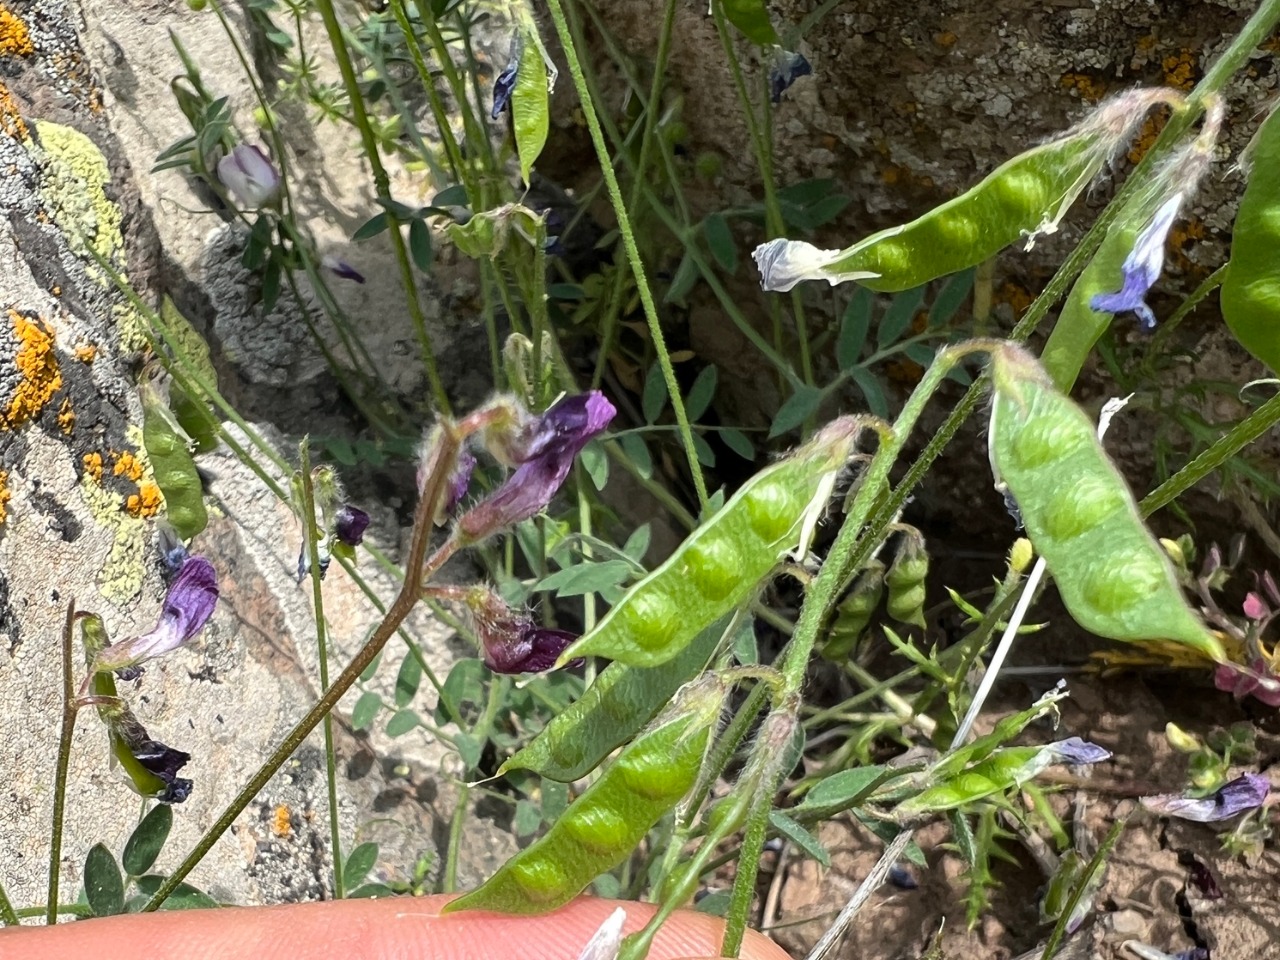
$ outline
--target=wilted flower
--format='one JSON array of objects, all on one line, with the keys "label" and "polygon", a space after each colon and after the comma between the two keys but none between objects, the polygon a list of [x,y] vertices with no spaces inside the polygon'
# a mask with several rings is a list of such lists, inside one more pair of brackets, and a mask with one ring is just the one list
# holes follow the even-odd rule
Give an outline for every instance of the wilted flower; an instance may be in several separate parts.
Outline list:
[{"label": "wilted flower", "polygon": [[467,492],[476,463],[474,455],[464,447],[459,451],[454,468],[450,476],[445,499],[435,519],[437,523],[443,523],[447,517],[451,517]]},{"label": "wilted flower", "polygon": [[1050,752],[1056,763],[1079,765],[1093,764],[1107,760],[1112,757],[1112,753],[1102,747],[1077,737],[1072,737],[1049,744],[1044,748]]},{"label": "wilted flower", "polygon": [[280,176],[264,151],[259,146],[248,144],[238,144],[217,163],[217,177],[244,207],[254,209],[269,205],[276,199],[280,188]]},{"label": "wilted flower", "polygon": [[367,279],[355,267],[343,260],[331,254],[326,254],[321,259],[321,265],[342,279],[350,280],[363,285]]},{"label": "wilted flower", "polygon": [[370,517],[365,511],[349,504],[343,504],[336,512],[334,519],[333,534],[340,542],[353,547],[362,543],[364,534],[370,522]]},{"label": "wilted flower", "polygon": [[796,52],[778,49],[770,68],[769,76],[770,96],[773,104],[779,104],[783,93],[800,77],[813,74],[812,67],[804,56]]},{"label": "wilted flower", "polygon": [[175,649],[189,640],[202,629],[214,610],[219,595],[216,573],[211,563],[205,557],[189,556],[168,589],[159,621],[150,632],[112,645],[100,651],[90,672],[115,671],[134,666]]},{"label": "wilted flower", "polygon": [[1252,696],[1269,706],[1276,707],[1280,706],[1280,679],[1274,676],[1263,658],[1259,657],[1254,660],[1250,669],[1231,663],[1222,663],[1217,665],[1214,676],[1214,684],[1217,689],[1232,693],[1237,700]]},{"label": "wilted flower", "polygon": [[1142,804],[1149,809],[1160,814],[1198,822],[1218,822],[1258,808],[1266,801],[1270,788],[1270,782],[1267,777],[1256,774],[1245,774],[1225,784],[1207,798],[1193,798],[1175,794],[1150,796],[1140,798]]},{"label": "wilted flower", "polygon": [[177,777],[177,772],[190,760],[190,755],[149,737],[146,730],[126,706],[121,702],[117,705],[102,712],[107,725],[113,756],[128,776],[133,787],[140,794],[168,804],[181,803],[189,797],[194,783],[189,779]]},{"label": "wilted flower", "polygon": [[1165,200],[1146,227],[1138,234],[1134,246],[1122,264],[1122,288],[1117,292],[1094,295],[1089,305],[1095,311],[1113,313],[1132,311],[1137,315],[1144,330],[1154,330],[1156,323],[1155,315],[1145,301],[1145,296],[1158,279],[1163,269],[1164,251],[1168,234],[1177,216],[1185,195],[1181,190]]},{"label": "wilted flower", "polygon": [[[538,626],[528,614],[513,609],[487,587],[477,586],[467,590],[465,601],[473,617],[477,636],[482,646],[484,663],[494,672],[505,674],[534,673],[550,669],[560,655],[578,636],[571,632]],[[571,666],[582,663],[575,660]]]},{"label": "wilted flower", "polygon": [[507,107],[515,87],[518,72],[520,51],[518,45],[514,45],[513,54],[508,64],[495,80],[493,91],[493,99],[491,111],[491,119],[496,120]]},{"label": "wilted flower", "polygon": [[565,397],[532,422],[510,443],[509,451],[519,466],[500,488],[465,514],[459,521],[459,530],[467,541],[476,542],[500,530],[533,516],[548,505],[566,478],[575,458],[590,440],[606,428],[616,413],[612,404],[597,390],[583,394]]}]

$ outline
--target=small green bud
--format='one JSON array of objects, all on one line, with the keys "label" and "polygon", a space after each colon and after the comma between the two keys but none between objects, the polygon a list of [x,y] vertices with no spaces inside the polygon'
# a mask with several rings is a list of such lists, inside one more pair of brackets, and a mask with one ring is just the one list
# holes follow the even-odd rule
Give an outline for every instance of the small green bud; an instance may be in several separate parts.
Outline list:
[{"label": "small green bud", "polygon": [[187,5],[190,10],[198,12],[204,10],[207,6],[208,0],[187,0]]},{"label": "small green bud", "polygon": [[1203,746],[1200,740],[1192,734],[1185,731],[1174,723],[1170,722],[1166,724],[1165,733],[1166,738],[1172,747],[1180,753],[1191,754],[1199,752]]},{"label": "small green bud", "polygon": [[1009,558],[1009,567],[1012,572],[1019,574],[1024,573],[1030,565],[1034,557],[1034,550],[1028,538],[1018,538],[1010,549]]}]

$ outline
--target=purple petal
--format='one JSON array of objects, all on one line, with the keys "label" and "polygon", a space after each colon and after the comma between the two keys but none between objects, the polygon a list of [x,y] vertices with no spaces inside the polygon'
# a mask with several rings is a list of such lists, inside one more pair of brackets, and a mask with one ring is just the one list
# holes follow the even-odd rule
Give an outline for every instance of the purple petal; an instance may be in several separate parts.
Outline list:
[{"label": "purple petal", "polygon": [[1053,752],[1056,762],[1075,765],[1093,764],[1107,760],[1113,756],[1111,752],[1097,745],[1077,737],[1073,737],[1050,744],[1046,747]]},{"label": "purple petal", "polygon": [[1183,198],[1180,192],[1167,199],[1136,238],[1134,246],[1122,264],[1122,285],[1119,291],[1095,295],[1090,301],[1090,308],[1097,312],[1118,313],[1130,311],[1138,315],[1143,329],[1152,330],[1156,325],[1155,316],[1145,301],[1145,296],[1158,279],[1163,269],[1164,251],[1169,231],[1177,217]]},{"label": "purple petal", "polygon": [[339,541],[353,547],[362,543],[364,534],[370,522],[370,516],[360,508],[345,503],[336,513],[334,529],[335,535]]},{"label": "purple petal", "polygon": [[1160,795],[1140,798],[1143,805],[1160,814],[1198,822],[1218,822],[1260,807],[1266,801],[1270,788],[1270,782],[1267,777],[1255,774],[1246,774],[1231,781],[1206,798],[1190,798],[1179,795]]},{"label": "purple petal", "polygon": [[340,278],[350,280],[363,285],[367,279],[357,269],[345,261],[335,256],[326,254],[321,260],[322,265]]},{"label": "purple petal", "polygon": [[219,595],[216,573],[211,563],[202,556],[189,556],[169,587],[158,623],[150,632],[107,647],[95,661],[95,672],[130,667],[168,652],[182,645],[202,629],[214,610]]},{"label": "purple petal", "polygon": [[493,91],[493,99],[491,111],[491,119],[496,120],[507,107],[515,87],[519,63],[519,57],[517,53],[495,80]]},{"label": "purple petal", "polygon": [[449,492],[443,510],[443,514],[451,516],[458,505],[466,494],[477,462],[473,454],[465,448],[459,452],[455,466],[449,482]]},{"label": "purple petal", "polygon": [[491,646],[485,645],[484,663],[496,673],[511,674],[542,672],[552,667],[562,651],[578,638],[576,634],[562,630],[536,627],[531,625],[512,642]]},{"label": "purple petal", "polygon": [[1220,664],[1215,668],[1214,681],[1215,687],[1220,690],[1232,693],[1237,700],[1252,696],[1267,705],[1274,707],[1280,706],[1280,678],[1275,677],[1262,658],[1256,658],[1250,669],[1237,664],[1227,663]]},{"label": "purple petal", "polygon": [[617,412],[612,404],[597,390],[565,398],[543,414],[519,452],[520,465],[499,489],[464,515],[459,522],[459,529],[467,541],[476,542],[498,531],[535,515],[548,505],[567,477],[574,460],[588,441],[604,429]]},{"label": "purple petal", "polygon": [[[153,797],[163,803],[181,803],[189,797],[192,787],[192,780],[176,777],[177,772],[190,760],[190,755],[149,737],[146,730],[127,706],[122,705],[107,716],[107,721],[112,751],[140,794]],[[163,788],[158,788],[154,781],[142,776],[130,761],[134,762],[144,771],[162,782]]]},{"label": "purple petal", "polygon": [[781,102],[782,94],[800,77],[813,74],[812,66],[802,54],[780,49],[770,68],[769,81],[771,102],[776,105]]}]

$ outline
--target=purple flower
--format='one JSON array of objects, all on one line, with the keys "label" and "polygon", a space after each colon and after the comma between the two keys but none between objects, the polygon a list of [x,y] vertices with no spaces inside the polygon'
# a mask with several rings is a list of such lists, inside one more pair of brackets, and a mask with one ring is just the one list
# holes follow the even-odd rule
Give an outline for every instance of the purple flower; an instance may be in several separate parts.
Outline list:
[{"label": "purple flower", "polygon": [[533,516],[548,505],[566,478],[575,458],[587,443],[607,426],[617,412],[612,404],[597,390],[564,398],[536,419],[511,446],[510,452],[519,466],[500,488],[465,514],[459,522],[459,530],[466,541],[476,542],[500,530]]},{"label": "purple flower", "polygon": [[1091,309],[1100,312],[1116,313],[1131,311],[1137,314],[1141,328],[1149,332],[1156,327],[1156,317],[1145,301],[1145,296],[1158,279],[1163,269],[1164,251],[1168,233],[1177,217],[1184,193],[1178,192],[1165,201],[1157,211],[1148,225],[1138,234],[1133,248],[1122,263],[1122,286],[1119,291],[1095,295],[1090,302]]},{"label": "purple flower", "polygon": [[495,80],[493,91],[493,99],[491,111],[491,119],[496,120],[506,108],[513,93],[517,78],[519,63],[519,48],[513,51],[512,57],[508,64]]},{"label": "purple flower", "polygon": [[1174,794],[1144,797],[1140,798],[1142,805],[1157,813],[1197,822],[1215,822],[1228,819],[1238,814],[1259,808],[1266,801],[1270,788],[1270,782],[1267,777],[1255,774],[1246,774],[1225,784],[1207,798],[1192,798]]},{"label": "purple flower", "polygon": [[365,511],[349,504],[344,504],[337,510],[334,521],[334,534],[338,541],[353,547],[359,545],[370,522],[370,517]]},{"label": "purple flower", "polygon": [[1254,660],[1251,669],[1232,663],[1221,663],[1215,668],[1214,683],[1216,689],[1232,693],[1237,700],[1252,696],[1269,706],[1275,707],[1280,706],[1280,678],[1275,677],[1263,659],[1259,657]]},{"label": "purple flower", "polygon": [[781,102],[782,94],[800,77],[813,74],[812,67],[805,57],[798,53],[779,49],[770,68],[769,81],[771,103],[776,105]]},{"label": "purple flower", "polygon": [[[467,590],[466,603],[472,614],[478,638],[482,646],[484,664],[495,673],[512,674],[541,672],[550,669],[564,650],[577,639],[577,635],[567,631],[540,627],[526,613],[512,609],[498,596],[486,587],[478,586]],[[575,660],[569,666],[581,665],[582,660]]]},{"label": "purple flower", "polygon": [[345,261],[331,254],[326,254],[321,259],[321,265],[342,279],[350,280],[363,285],[367,279],[357,269]]},{"label": "purple flower", "polygon": [[112,752],[138,793],[167,804],[181,803],[189,797],[193,785],[191,780],[177,777],[177,773],[190,759],[190,755],[151,738],[127,706],[120,702],[104,710]]},{"label": "purple flower", "polygon": [[217,163],[217,177],[244,207],[254,209],[269,205],[277,197],[281,184],[280,176],[263,150],[259,146],[248,144],[238,144]]},{"label": "purple flower", "polygon": [[437,522],[442,522],[445,517],[452,516],[468,490],[472,474],[476,465],[476,460],[473,454],[464,447],[459,452],[453,471],[450,475],[446,499],[441,509]]},{"label": "purple flower", "polygon": [[205,557],[189,556],[168,589],[159,621],[150,632],[112,645],[102,650],[96,659],[91,673],[120,670],[131,667],[175,649],[189,640],[202,629],[214,610],[219,595],[216,573],[211,563]]}]

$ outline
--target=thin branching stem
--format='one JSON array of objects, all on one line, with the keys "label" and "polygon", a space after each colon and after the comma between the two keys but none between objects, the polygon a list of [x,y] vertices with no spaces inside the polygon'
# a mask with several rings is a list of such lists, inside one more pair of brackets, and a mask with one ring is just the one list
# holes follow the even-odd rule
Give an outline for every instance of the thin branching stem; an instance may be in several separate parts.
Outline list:
[{"label": "thin branching stem", "polygon": [[73,598],[68,603],[62,636],[61,657],[63,705],[54,787],[52,828],[49,850],[49,866],[46,921],[49,926],[57,923],[59,907],[58,898],[67,783],[73,733],[78,710],[73,672],[73,636],[76,610]]},{"label": "thin branching stem", "polygon": [[668,391],[669,398],[679,426],[681,439],[697,494],[700,507],[705,507],[709,498],[680,389],[665,341],[657,311],[626,208],[590,92],[560,0],[548,0],[548,6],[575,85],[622,237],[657,357]]}]

